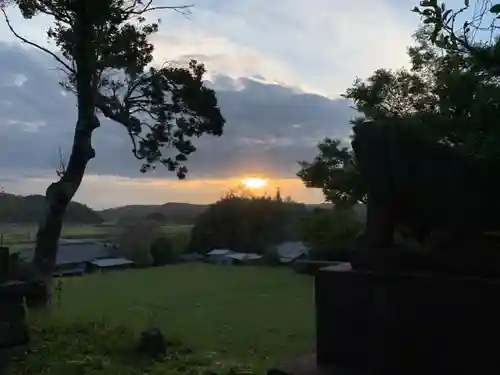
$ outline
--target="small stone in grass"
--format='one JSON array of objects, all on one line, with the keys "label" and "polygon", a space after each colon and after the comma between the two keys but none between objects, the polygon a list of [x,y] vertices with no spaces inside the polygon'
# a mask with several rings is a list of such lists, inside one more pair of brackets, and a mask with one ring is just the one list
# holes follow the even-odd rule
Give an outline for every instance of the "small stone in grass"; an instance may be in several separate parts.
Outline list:
[{"label": "small stone in grass", "polygon": [[166,355],[167,343],[164,336],[162,332],[159,328],[153,327],[155,328],[150,328],[142,332],[138,348],[139,353],[146,355],[150,357],[158,357]]}]

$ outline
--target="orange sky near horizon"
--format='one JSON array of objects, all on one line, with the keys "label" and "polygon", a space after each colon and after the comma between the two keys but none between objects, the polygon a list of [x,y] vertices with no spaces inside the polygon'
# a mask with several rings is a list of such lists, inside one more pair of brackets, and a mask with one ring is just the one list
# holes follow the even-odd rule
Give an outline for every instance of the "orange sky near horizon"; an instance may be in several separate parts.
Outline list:
[{"label": "orange sky near horizon", "polygon": [[[151,204],[163,204],[169,202],[181,202],[199,204],[209,204],[215,202],[231,189],[241,185],[241,180],[247,178],[264,178],[268,180],[266,186],[252,190],[254,194],[265,194],[274,195],[279,186],[282,197],[291,196],[293,200],[306,203],[323,203],[323,196],[321,190],[305,188],[301,180],[297,178],[278,178],[274,179],[264,175],[249,174],[231,178],[195,179],[188,179],[181,181],[174,179],[128,178],[105,175],[89,175],[85,176],[82,184],[74,199],[95,209],[102,209],[126,205]],[[6,192],[20,195],[43,194],[54,178],[26,178],[20,183],[11,184],[7,182],[4,187]]]},{"label": "orange sky near horizon", "polygon": [[[96,208],[104,208],[129,204],[162,204],[168,202],[180,202],[204,204],[213,203],[221,197],[231,189],[241,185],[241,180],[245,178],[261,177],[267,179],[267,183],[264,187],[252,189],[253,193],[257,195],[264,194],[274,195],[279,186],[282,197],[291,196],[293,200],[306,203],[320,203],[324,200],[320,189],[311,189],[305,188],[301,180],[297,178],[268,179],[264,176],[249,175],[236,178],[218,179],[187,179],[183,181],[162,179],[130,179],[107,176],[87,176],[75,199]],[[112,194],[106,193],[112,189]],[[95,193],[102,192],[102,196]]]}]

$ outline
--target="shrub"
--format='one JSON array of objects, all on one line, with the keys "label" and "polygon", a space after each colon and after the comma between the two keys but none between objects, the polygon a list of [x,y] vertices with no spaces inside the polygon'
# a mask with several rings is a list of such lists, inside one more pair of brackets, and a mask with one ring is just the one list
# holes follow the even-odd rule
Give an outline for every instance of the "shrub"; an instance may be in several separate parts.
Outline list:
[{"label": "shrub", "polygon": [[355,213],[349,209],[317,209],[310,216],[303,220],[301,228],[302,239],[311,249],[311,257],[316,260],[346,261],[349,257],[349,251],[353,245],[356,238],[361,231],[363,226],[357,218]]},{"label": "shrub", "polygon": [[280,257],[277,248],[273,246],[265,250],[264,255],[264,260],[265,264],[272,266],[276,266],[281,264],[280,259]]},{"label": "shrub", "polygon": [[135,225],[124,229],[119,241],[119,251],[122,256],[135,262],[136,266],[143,267],[151,266],[153,263],[153,259],[150,252],[152,243],[155,239],[163,234],[161,227],[159,224],[153,221],[143,221]]},{"label": "shrub", "polygon": [[171,244],[174,254],[177,256],[188,251],[188,246],[190,242],[191,235],[190,231],[180,230],[168,234],[167,237]]},{"label": "shrub", "polygon": [[276,245],[284,241],[295,240],[297,235],[297,225],[302,217],[308,213],[305,205],[292,202],[283,202],[279,196],[275,198],[267,197],[252,197],[228,195],[217,202],[209,206],[197,219],[191,233],[190,251],[205,253],[215,248],[226,248],[241,252],[255,252],[261,254],[270,246]]},{"label": "shrub", "polygon": [[159,266],[174,263],[176,260],[176,254],[174,250],[173,246],[171,242],[165,235],[155,238],[151,244],[150,250],[150,254],[152,258],[152,264],[155,266]]}]

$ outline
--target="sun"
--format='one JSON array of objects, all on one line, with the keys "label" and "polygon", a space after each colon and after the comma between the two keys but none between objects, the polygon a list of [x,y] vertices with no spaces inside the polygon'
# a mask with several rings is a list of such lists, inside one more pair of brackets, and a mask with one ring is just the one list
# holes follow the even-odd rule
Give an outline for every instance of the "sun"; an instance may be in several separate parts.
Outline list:
[{"label": "sun", "polygon": [[267,185],[267,180],[260,178],[247,178],[240,181],[247,187],[251,189],[256,189],[261,188]]}]

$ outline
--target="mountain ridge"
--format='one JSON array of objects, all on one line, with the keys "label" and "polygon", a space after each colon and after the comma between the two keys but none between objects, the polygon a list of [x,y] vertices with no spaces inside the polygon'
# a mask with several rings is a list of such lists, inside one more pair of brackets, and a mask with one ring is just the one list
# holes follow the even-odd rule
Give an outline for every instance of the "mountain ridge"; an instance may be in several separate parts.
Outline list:
[{"label": "mountain ridge", "polygon": [[[45,197],[41,195],[30,195],[24,196],[1,192],[0,195],[0,223],[35,223],[39,221],[45,209]],[[65,222],[79,224],[98,224],[103,222],[102,218],[97,212],[86,205],[75,201],[71,201],[68,207],[65,216]]]},{"label": "mountain ridge", "polygon": [[[166,202],[168,203],[157,205],[126,205],[97,211],[106,222],[119,222],[123,223],[132,222],[140,218],[143,218],[153,214],[160,214],[164,216],[167,223],[178,224],[193,224],[196,218],[207,209],[210,204],[197,204],[181,202]],[[317,204],[303,204],[310,209],[319,208],[332,208],[334,205],[327,203],[319,203]],[[359,205],[354,209],[361,219],[364,219],[365,213],[364,205]]]}]

